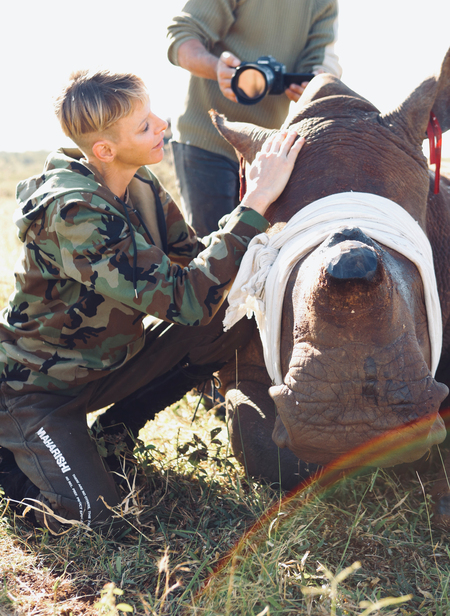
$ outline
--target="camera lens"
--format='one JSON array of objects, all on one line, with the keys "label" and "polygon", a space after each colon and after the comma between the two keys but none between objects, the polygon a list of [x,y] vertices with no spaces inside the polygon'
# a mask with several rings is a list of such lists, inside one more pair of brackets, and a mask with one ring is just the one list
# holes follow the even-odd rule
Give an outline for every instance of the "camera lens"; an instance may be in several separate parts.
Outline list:
[{"label": "camera lens", "polygon": [[261,67],[253,63],[247,63],[237,67],[231,81],[231,87],[239,103],[246,105],[256,104],[266,96],[269,87],[265,67]]}]

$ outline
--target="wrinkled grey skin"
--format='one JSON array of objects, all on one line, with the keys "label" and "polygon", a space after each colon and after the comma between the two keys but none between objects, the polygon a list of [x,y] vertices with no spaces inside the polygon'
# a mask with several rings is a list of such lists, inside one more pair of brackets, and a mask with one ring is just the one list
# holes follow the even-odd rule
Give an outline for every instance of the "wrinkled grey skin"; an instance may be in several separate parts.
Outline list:
[{"label": "wrinkled grey skin", "polygon": [[[421,282],[415,267],[405,258],[380,246],[356,229],[345,229],[332,235],[301,263],[293,279],[292,301],[285,300],[281,356],[285,385],[269,389],[278,411],[273,438],[278,446],[289,448],[298,456],[320,464],[328,463],[357,447],[398,427],[399,423],[410,424],[408,438],[415,441],[414,447],[407,450],[385,452],[378,465],[386,466],[418,459],[434,444],[445,439],[445,426],[437,412],[448,391],[445,386],[435,381],[429,374],[430,352]],[[369,280],[359,277],[336,278],[330,274],[330,258],[351,253],[362,246],[373,249],[374,261],[373,277]],[[350,463],[345,457],[338,462],[344,469]],[[430,417],[424,426],[416,421],[421,417]],[[289,333],[286,325],[293,322],[293,336]],[[340,252],[332,252],[331,247],[336,247]],[[354,274],[353,269],[346,267],[349,273]]]},{"label": "wrinkled grey skin", "polygon": [[[281,347],[283,386],[272,387],[265,368],[258,333],[238,360],[238,366],[228,365],[220,374],[228,405],[228,418],[233,448],[250,474],[281,482],[287,489],[297,484],[308,463],[323,465],[333,461],[341,468],[369,465],[389,466],[416,460],[445,437],[445,427],[438,410],[446,407],[450,375],[450,179],[442,174],[439,195],[433,195],[434,177],[421,150],[432,109],[445,132],[450,126],[450,50],[444,60],[439,76],[426,80],[393,112],[382,116],[377,109],[334,77],[321,74],[310,83],[286,123],[307,139],[287,187],[266,215],[272,224],[272,234],[300,209],[319,198],[347,191],[369,192],[391,199],[408,211],[426,233],[432,245],[444,327],[443,350],[436,378],[430,375],[430,348],[422,282],[416,267],[403,256],[365,236],[359,228],[339,228],[296,266],[289,281],[283,304]],[[251,162],[271,132],[256,126],[230,122],[213,111],[210,116],[220,132],[246,161]],[[436,497],[444,519],[450,519],[450,501],[442,487]]]}]

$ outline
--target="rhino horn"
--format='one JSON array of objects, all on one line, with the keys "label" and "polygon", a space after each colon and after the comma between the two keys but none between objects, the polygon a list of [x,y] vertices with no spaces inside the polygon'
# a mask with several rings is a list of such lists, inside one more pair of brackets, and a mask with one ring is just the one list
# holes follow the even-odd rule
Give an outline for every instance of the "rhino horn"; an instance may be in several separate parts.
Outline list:
[{"label": "rhino horn", "polygon": [[373,311],[377,305],[386,306],[388,287],[386,280],[386,270],[372,241],[358,227],[348,227],[338,231],[327,240],[328,245],[320,255],[321,262],[320,266],[321,272],[318,285],[314,290],[315,311],[320,319],[324,309],[328,319],[340,321],[344,314],[347,320],[349,310],[359,311],[369,307]]},{"label": "rhino horn", "polygon": [[392,112],[381,116],[382,122],[395,132],[405,135],[415,144],[421,144],[426,135],[426,131],[431,111],[436,115],[443,133],[450,128],[450,48],[445,57],[438,77],[431,77],[422,82],[400,106]]},{"label": "rhino horn", "polygon": [[210,110],[209,114],[214,125],[218,131],[235,149],[239,157],[242,156],[250,164],[251,164],[267,138],[278,131],[264,128],[250,123],[238,122],[230,122],[221,114],[214,110]]},{"label": "rhino horn", "polygon": [[340,280],[348,280],[363,279],[369,281],[373,279],[377,271],[378,265],[378,257],[374,248],[358,241],[349,240],[340,243],[330,250],[324,263],[324,269],[330,277]]}]

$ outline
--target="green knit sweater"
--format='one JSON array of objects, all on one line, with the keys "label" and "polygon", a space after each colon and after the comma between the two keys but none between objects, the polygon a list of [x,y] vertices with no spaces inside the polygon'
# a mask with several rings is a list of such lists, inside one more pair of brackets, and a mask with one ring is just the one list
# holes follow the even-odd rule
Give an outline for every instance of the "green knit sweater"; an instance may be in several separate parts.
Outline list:
[{"label": "green knit sweater", "polygon": [[[168,29],[169,46],[168,53],[169,60],[176,65],[179,46],[189,39],[199,39],[209,52],[219,57],[223,51],[230,51],[242,61],[254,61],[262,55],[272,55],[276,60],[285,64],[287,72],[310,72],[320,67],[340,77],[341,69],[334,51],[334,43],[336,39],[338,8],[335,0],[189,0],[183,8],[182,13],[174,18]],[[191,75],[185,100],[180,96],[181,107],[172,127],[174,140],[195,146],[236,159],[233,148],[220,136],[210,121],[208,110],[214,108],[232,121],[250,122],[269,128],[280,128],[290,108],[286,94],[269,96],[256,105],[246,106],[232,102],[223,96],[216,81],[201,78]]]}]

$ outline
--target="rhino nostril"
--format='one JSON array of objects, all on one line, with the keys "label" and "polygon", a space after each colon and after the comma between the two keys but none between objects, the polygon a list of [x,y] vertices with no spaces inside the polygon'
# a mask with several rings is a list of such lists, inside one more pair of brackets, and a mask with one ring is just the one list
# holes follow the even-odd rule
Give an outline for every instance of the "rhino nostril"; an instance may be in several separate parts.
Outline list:
[{"label": "rhino nostril", "polygon": [[325,260],[324,267],[326,271],[331,277],[342,280],[355,279],[359,279],[372,280],[375,275],[377,269],[378,259],[376,252],[373,248],[357,241],[344,241],[332,247],[328,252]]}]

